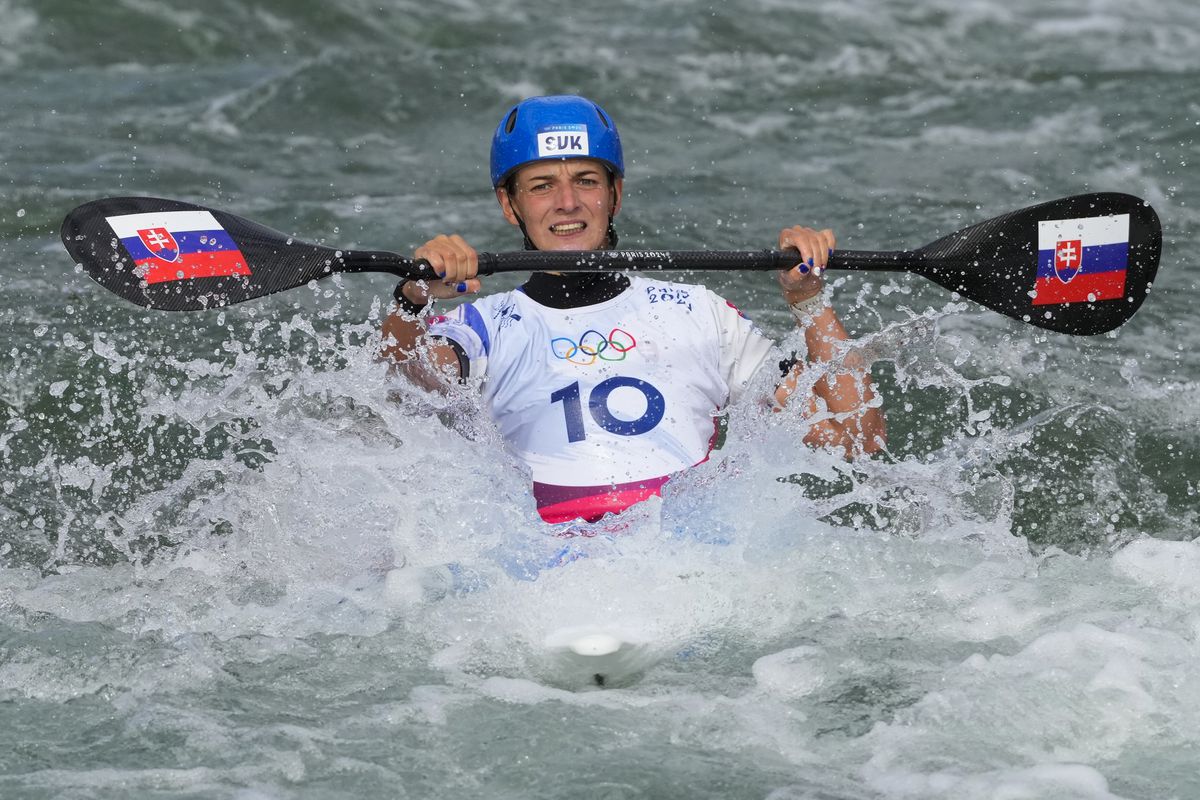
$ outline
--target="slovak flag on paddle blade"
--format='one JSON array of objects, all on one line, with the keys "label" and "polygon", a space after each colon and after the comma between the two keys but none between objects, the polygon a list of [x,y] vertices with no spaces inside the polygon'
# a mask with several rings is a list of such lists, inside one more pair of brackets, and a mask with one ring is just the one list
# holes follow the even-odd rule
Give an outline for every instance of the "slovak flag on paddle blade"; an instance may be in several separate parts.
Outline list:
[{"label": "slovak flag on paddle blade", "polygon": [[1039,221],[1038,240],[1038,265],[1033,306],[1079,302],[1097,302],[1124,298],[1129,252],[1129,214],[1119,214],[1095,217]]},{"label": "slovak flag on paddle blade", "polygon": [[139,270],[139,274],[147,284],[202,278],[212,278],[251,274],[247,261],[235,242],[209,211],[174,211],[142,213],[107,217],[108,222]]}]

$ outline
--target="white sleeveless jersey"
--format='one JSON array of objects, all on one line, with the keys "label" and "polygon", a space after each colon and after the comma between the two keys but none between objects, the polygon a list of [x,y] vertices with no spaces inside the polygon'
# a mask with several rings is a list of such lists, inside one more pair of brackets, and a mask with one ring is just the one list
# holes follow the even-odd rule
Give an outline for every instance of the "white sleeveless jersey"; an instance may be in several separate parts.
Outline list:
[{"label": "white sleeveless jersey", "polygon": [[715,412],[740,393],[767,359],[773,343],[732,305],[703,286],[670,283],[633,276],[630,287],[613,299],[580,308],[556,309],[539,304],[519,290],[482,298],[429,320],[429,333],[454,340],[466,353],[472,378],[483,376],[482,394],[504,437],[532,471],[535,498],[542,517],[549,522],[599,519],[605,512],[618,512],[657,493],[670,475],[707,459],[715,432]]}]

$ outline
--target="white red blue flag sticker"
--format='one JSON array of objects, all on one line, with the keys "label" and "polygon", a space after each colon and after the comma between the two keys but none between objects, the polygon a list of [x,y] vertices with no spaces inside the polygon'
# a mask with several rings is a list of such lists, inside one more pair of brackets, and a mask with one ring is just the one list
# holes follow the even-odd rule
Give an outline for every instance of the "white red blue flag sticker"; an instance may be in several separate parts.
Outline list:
[{"label": "white red blue flag sticker", "polygon": [[235,276],[249,276],[251,272],[245,258],[235,242],[209,211],[169,211],[143,213],[106,217],[108,223],[135,263],[138,275],[148,284],[190,279]]},{"label": "white red blue flag sticker", "polygon": [[1042,221],[1038,223],[1038,265],[1032,305],[1045,305],[1078,302],[1097,302],[1124,298],[1129,256],[1129,214]]}]

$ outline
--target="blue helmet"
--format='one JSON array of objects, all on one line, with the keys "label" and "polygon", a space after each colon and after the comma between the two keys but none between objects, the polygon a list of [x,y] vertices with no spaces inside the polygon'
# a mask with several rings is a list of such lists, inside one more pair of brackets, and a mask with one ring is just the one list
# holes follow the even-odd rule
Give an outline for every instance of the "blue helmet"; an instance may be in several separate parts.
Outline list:
[{"label": "blue helmet", "polygon": [[491,147],[490,170],[493,188],[498,187],[519,167],[536,161],[572,158],[590,158],[602,161],[618,178],[624,175],[623,154],[618,132],[609,115],[597,104],[579,96],[562,95],[529,98],[514,106],[501,121],[494,134]]}]

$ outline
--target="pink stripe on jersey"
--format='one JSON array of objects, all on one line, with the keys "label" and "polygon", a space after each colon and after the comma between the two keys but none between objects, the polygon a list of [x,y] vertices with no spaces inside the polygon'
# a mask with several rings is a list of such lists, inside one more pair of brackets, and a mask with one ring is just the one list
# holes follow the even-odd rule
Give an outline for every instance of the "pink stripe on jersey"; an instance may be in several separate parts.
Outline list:
[{"label": "pink stripe on jersey", "polygon": [[533,489],[539,512],[544,521],[551,523],[561,523],[582,519],[588,522],[596,522],[607,513],[620,513],[636,503],[661,494],[661,488],[671,476],[663,476],[622,484],[613,484],[593,486],[563,486],[534,482]]}]

